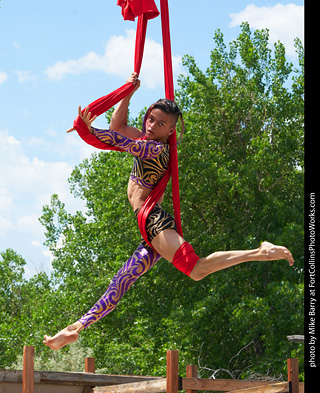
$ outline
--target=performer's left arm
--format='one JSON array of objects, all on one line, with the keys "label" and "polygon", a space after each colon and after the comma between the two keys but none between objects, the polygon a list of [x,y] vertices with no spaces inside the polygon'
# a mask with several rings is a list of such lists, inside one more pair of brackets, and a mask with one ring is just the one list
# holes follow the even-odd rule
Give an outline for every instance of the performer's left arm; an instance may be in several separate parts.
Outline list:
[{"label": "performer's left arm", "polygon": [[165,144],[151,140],[137,139],[132,139],[117,132],[112,130],[104,129],[99,129],[91,126],[91,133],[97,137],[100,141],[109,145],[115,146],[135,156],[139,157],[143,159],[153,159],[159,156],[165,148]]}]

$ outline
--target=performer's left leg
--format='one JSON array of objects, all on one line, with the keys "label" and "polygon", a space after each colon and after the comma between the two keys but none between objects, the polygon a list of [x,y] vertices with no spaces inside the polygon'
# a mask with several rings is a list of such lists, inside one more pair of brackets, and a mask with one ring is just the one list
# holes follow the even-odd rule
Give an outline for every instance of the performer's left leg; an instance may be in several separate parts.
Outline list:
[{"label": "performer's left leg", "polygon": [[137,279],[155,265],[155,264],[161,257],[160,255],[150,248],[145,246],[141,243],[136,250],[114,277],[111,282],[105,293],[89,311],[76,322],[68,326],[53,337],[45,335],[43,343],[51,348],[56,350],[72,342],[76,341],[81,330],[88,327],[93,323],[104,317],[116,307],[119,301]]},{"label": "performer's left leg", "polygon": [[162,257],[150,248],[145,248],[143,244],[141,243],[133,254],[113,278],[105,293],[91,309],[83,316],[79,320],[86,329],[88,327],[93,323],[104,317],[109,313],[114,310],[122,296],[126,293],[136,280],[156,264],[155,263]]},{"label": "performer's left leg", "polygon": [[271,261],[285,259],[289,262],[291,267],[294,262],[291,252],[286,248],[282,246],[278,246],[264,241],[258,249],[248,250],[218,251],[205,257],[201,258],[196,255],[191,245],[187,242],[173,229],[166,229],[157,235],[151,242],[155,250],[164,258],[173,263],[175,267],[196,281],[200,280],[210,274],[245,262],[254,261]]}]

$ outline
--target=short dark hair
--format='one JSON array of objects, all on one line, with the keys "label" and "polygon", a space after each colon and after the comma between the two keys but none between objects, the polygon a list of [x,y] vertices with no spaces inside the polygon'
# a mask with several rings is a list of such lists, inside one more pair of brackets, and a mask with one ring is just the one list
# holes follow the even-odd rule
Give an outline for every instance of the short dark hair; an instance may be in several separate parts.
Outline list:
[{"label": "short dark hair", "polygon": [[182,113],[179,108],[177,104],[172,100],[166,99],[168,98],[162,98],[164,99],[160,99],[150,106],[147,111],[145,116],[144,117],[142,129],[143,135],[145,132],[145,124],[148,117],[150,113],[153,109],[159,109],[164,112],[175,116],[175,122],[176,124],[179,119],[180,118],[182,126],[181,133],[179,138],[179,142],[180,140],[184,131],[184,122],[183,120]]},{"label": "short dark hair", "polygon": [[150,113],[151,110],[155,109],[159,109],[168,114],[174,115],[176,118],[176,123],[182,114],[177,104],[173,101],[165,98],[166,99],[160,99],[157,101],[152,105],[150,107],[148,111]]}]

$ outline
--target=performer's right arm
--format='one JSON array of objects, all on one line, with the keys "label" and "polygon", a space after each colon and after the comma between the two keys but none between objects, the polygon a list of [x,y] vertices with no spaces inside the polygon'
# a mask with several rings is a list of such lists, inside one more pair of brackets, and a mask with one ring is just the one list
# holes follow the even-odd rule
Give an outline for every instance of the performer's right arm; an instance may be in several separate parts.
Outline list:
[{"label": "performer's right arm", "polygon": [[[158,157],[166,146],[163,143],[154,141],[140,140],[136,140],[112,130],[107,130],[95,128],[90,124],[95,120],[96,116],[91,117],[91,113],[89,111],[89,107],[86,107],[82,114],[81,107],[80,105],[78,109],[78,114],[88,128],[89,132],[102,142],[106,144],[118,147],[122,150],[126,151],[131,154],[135,156],[139,157],[143,159],[152,159]],[[73,131],[73,128],[67,131],[68,132]]]},{"label": "performer's right arm", "polygon": [[132,83],[135,87],[133,91],[126,97],[122,99],[113,113],[109,127],[110,129],[115,131],[124,136],[128,137],[132,139],[137,139],[141,137],[141,130],[135,127],[129,126],[127,125],[128,109],[130,100],[135,91],[137,91],[140,86],[140,81],[137,73],[132,73],[131,77],[127,79],[126,83]]}]

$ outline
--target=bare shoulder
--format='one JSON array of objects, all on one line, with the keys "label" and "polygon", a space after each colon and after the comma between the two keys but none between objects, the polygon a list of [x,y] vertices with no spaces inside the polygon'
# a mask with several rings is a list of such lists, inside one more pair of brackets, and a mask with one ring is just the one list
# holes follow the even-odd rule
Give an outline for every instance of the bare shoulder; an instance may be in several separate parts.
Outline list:
[{"label": "bare shoulder", "polygon": [[113,131],[115,131],[124,136],[133,139],[137,139],[141,137],[142,135],[142,131],[139,129],[138,128],[126,125],[123,125],[119,127],[118,126],[116,130],[114,127]]}]

